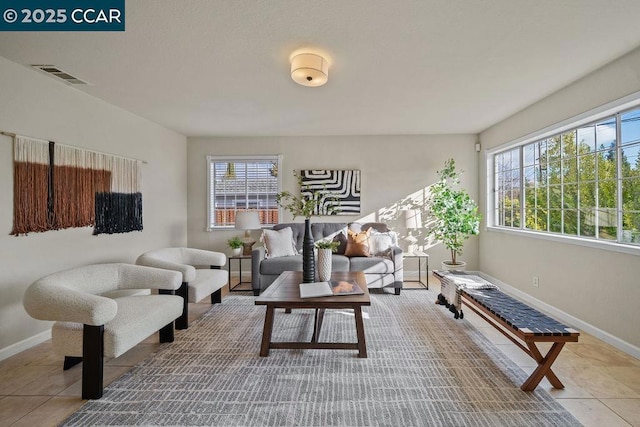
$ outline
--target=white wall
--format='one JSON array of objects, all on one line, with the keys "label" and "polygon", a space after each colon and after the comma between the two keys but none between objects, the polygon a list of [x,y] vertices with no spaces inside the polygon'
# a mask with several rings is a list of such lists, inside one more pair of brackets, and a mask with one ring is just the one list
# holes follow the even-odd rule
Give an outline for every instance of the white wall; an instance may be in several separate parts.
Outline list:
[{"label": "white wall", "polygon": [[[616,338],[625,341],[618,346],[640,355],[640,318],[637,305],[640,300],[640,256],[496,232],[486,231],[480,235],[480,269],[488,274],[603,331],[605,336],[610,333],[610,342],[616,343]],[[505,143],[631,94],[640,90],[640,48],[483,132],[481,136],[482,146],[486,149]],[[485,162],[481,158],[479,163],[481,194],[485,194]],[[531,286],[533,275],[539,276],[540,284],[539,289]],[[481,200],[484,209],[484,196]]]},{"label": "white wall", "polygon": [[[314,221],[349,222],[364,219],[372,222],[390,215],[387,211],[396,208],[398,202],[432,184],[437,179],[436,171],[442,168],[446,159],[453,157],[464,172],[463,183],[473,198],[477,199],[477,161],[478,155],[475,151],[475,135],[428,135],[424,136],[340,136],[316,137],[201,138],[188,138],[188,196],[189,200],[188,241],[190,246],[206,249],[227,251],[226,241],[230,236],[242,234],[235,230],[205,232],[207,217],[206,155],[254,155],[283,154],[283,164],[280,172],[283,178],[283,189],[297,192],[293,171],[303,169],[360,169],[362,178],[361,215],[313,218]],[[463,258],[474,268],[478,266],[477,249],[477,238],[473,237],[466,244]],[[449,257],[448,253],[439,245],[426,251],[430,254],[430,268],[434,268],[444,259]],[[402,235],[405,231],[398,220],[386,221]],[[417,271],[417,265],[411,265],[411,259],[405,269]],[[283,222],[291,221],[291,216],[285,211]],[[255,231],[253,236],[257,239],[260,233]]]},{"label": "white wall", "polygon": [[143,231],[116,235],[92,236],[92,228],[72,229],[31,234],[19,237],[11,236],[13,216],[13,191],[12,138],[0,135],[0,360],[33,343],[43,336],[32,338],[50,329],[50,323],[34,320],[27,315],[22,306],[22,297],[27,286],[36,279],[52,272],[90,263],[115,262],[133,262],[140,253],[157,247],[186,244],[186,138],[182,136],[87,95],[63,83],[0,57],[0,130],[53,141],[84,148],[141,159],[147,162],[143,167]]}]

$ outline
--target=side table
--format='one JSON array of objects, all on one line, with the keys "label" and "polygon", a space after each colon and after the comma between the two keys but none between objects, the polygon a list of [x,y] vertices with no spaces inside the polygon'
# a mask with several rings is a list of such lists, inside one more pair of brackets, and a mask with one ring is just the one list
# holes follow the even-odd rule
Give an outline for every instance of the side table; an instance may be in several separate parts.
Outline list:
[{"label": "side table", "polygon": [[[421,284],[424,288],[429,289],[428,278],[428,269],[429,255],[424,252],[420,251],[414,251],[416,252],[402,254],[404,258],[414,258],[418,260],[418,280],[403,280],[409,282],[416,282]],[[426,278],[426,283],[422,281],[422,263],[423,259],[425,263],[425,269],[427,277]]]},{"label": "side table", "polygon": [[[248,291],[252,288],[246,289],[235,289],[244,284],[251,284],[251,280],[247,281],[243,281],[242,268],[242,260],[251,260],[251,255],[239,255],[237,256],[228,256],[228,280],[229,292]],[[232,261],[238,261],[239,281],[233,285],[231,281]],[[251,270],[248,271],[251,273]]]}]

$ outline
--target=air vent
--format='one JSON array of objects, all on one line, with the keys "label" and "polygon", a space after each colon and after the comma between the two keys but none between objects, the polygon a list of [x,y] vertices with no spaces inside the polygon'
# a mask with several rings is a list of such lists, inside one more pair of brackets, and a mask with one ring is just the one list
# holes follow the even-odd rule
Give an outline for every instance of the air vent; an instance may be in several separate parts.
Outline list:
[{"label": "air vent", "polygon": [[60,79],[69,84],[76,85],[87,85],[90,84],[62,70],[55,66],[51,65],[32,65],[32,67],[45,73]]}]

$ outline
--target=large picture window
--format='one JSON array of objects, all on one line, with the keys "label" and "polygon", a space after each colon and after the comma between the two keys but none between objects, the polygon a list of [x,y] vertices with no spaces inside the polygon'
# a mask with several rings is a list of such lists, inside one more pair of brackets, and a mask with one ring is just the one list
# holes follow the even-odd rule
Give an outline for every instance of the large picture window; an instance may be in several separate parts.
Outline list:
[{"label": "large picture window", "polygon": [[208,156],[208,229],[234,227],[236,211],[253,210],[258,211],[261,223],[265,226],[273,225],[279,223],[279,208],[275,199],[277,194],[280,190],[281,182],[279,176],[281,157],[276,156]]},{"label": "large picture window", "polygon": [[640,246],[640,108],[636,107],[630,110],[622,111],[595,121],[494,153],[489,159],[493,172],[493,226],[570,236],[583,239],[607,241]]}]

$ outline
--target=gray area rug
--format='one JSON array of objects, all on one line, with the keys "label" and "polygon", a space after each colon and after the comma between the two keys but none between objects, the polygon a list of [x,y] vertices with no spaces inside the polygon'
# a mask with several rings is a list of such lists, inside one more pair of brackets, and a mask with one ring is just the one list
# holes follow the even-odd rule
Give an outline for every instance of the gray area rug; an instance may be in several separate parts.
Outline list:
[{"label": "gray area rug", "polygon": [[[176,331],[175,343],[161,346],[158,351],[106,388],[103,399],[88,402],[62,424],[72,426],[102,425],[245,426],[569,426],[581,425],[545,391],[524,392],[518,387],[528,376],[465,321],[455,320],[444,307],[435,305],[436,292],[413,289],[400,294],[373,293],[371,307],[364,307],[368,359],[357,358],[357,351],[331,350],[271,350],[269,358],[258,356],[264,318],[265,307],[254,305],[254,298],[247,293],[229,296],[184,331]],[[290,315],[279,309],[275,315],[274,340],[310,339],[313,322],[313,310],[295,310]],[[353,312],[334,310],[325,315],[321,341],[356,341]]]}]

